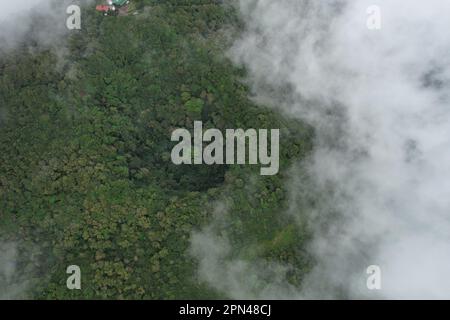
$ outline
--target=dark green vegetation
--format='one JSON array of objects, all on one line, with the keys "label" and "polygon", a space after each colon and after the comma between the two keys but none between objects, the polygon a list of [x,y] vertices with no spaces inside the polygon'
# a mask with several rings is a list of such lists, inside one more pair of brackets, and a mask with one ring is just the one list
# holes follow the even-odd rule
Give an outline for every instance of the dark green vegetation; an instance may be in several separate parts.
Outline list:
[{"label": "dark green vegetation", "polygon": [[[83,15],[83,30],[71,33],[65,58],[58,57],[55,50],[19,49],[0,58],[0,239],[19,243],[18,272],[26,273],[29,283],[26,295],[33,298],[137,298],[156,299],[225,297],[196,279],[196,262],[187,252],[191,232],[209,223],[215,201],[226,201],[230,208],[229,234],[237,254],[244,248],[259,244],[257,258],[283,262],[295,266],[289,281],[298,285],[307,265],[300,253],[305,237],[282,212],[287,206],[287,191],[284,183],[289,165],[306,154],[310,148],[311,132],[298,122],[287,121],[275,113],[248,100],[249,90],[243,83],[244,71],[236,68],[224,56],[233,29],[240,26],[235,9],[210,1],[135,1],[140,15],[124,17],[104,17],[89,8]],[[176,127],[193,127],[193,121],[202,119],[205,127],[228,128],[281,128],[281,173],[272,177],[260,177],[259,166],[175,166],[170,162],[171,134]],[[69,291],[66,287],[66,267],[71,264],[80,265],[82,272],[82,290]]]}]

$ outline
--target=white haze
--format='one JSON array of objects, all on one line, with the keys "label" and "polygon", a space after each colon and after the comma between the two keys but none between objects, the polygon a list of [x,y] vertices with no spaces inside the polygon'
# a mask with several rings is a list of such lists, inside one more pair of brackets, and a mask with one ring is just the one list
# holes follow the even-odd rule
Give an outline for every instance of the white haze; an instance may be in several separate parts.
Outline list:
[{"label": "white haze", "polygon": [[[302,287],[293,292],[291,288],[277,281],[277,292],[253,294],[247,298],[293,297],[298,298],[450,298],[450,278],[445,274],[450,268],[450,57],[450,2],[445,0],[310,1],[304,0],[240,0],[240,11],[246,23],[246,30],[231,50],[231,58],[248,69],[250,83],[257,101],[271,105],[287,115],[308,121],[316,130],[315,150],[309,160],[293,168],[291,207],[288,213],[300,216],[306,213],[296,205],[310,192],[327,200],[306,212],[315,237],[309,249],[318,262]],[[200,262],[200,276],[213,286],[236,298],[248,292],[248,284],[240,278],[230,279],[230,271],[240,264],[223,264],[223,251],[205,243],[222,239],[208,230],[194,236],[193,249]],[[382,289],[376,292],[366,289],[366,268],[371,264],[380,265],[382,273]],[[366,25],[368,7],[375,4],[381,8],[382,30],[369,30]],[[261,274],[257,267],[247,271],[247,276]],[[225,283],[238,283],[234,287]]]},{"label": "white haze", "polygon": [[[220,292],[225,292],[234,299],[260,299],[264,298],[281,299],[286,299],[296,294],[297,288],[290,285],[285,281],[285,277],[288,267],[276,264],[269,264],[264,261],[248,261],[248,259],[233,256],[233,251],[227,234],[223,231],[227,224],[227,215],[228,209],[226,204],[218,203],[213,216],[213,221],[210,225],[199,232],[193,234],[191,241],[191,255],[195,257],[199,260],[199,268],[198,272],[200,280],[205,281]],[[247,248],[251,252],[258,248]]]},{"label": "white haze", "polygon": [[66,20],[69,16],[66,12],[67,7],[72,4],[79,5],[87,4],[93,2],[93,0],[25,0],[15,1],[1,0],[0,21],[0,49],[14,49],[26,40],[31,41],[38,45],[43,46],[57,45],[63,40],[69,31],[66,26]]},{"label": "white haze", "polygon": [[0,242],[0,300],[3,300],[24,298],[24,294],[28,286],[28,281],[18,274],[16,265],[18,256],[17,244],[12,242]]}]

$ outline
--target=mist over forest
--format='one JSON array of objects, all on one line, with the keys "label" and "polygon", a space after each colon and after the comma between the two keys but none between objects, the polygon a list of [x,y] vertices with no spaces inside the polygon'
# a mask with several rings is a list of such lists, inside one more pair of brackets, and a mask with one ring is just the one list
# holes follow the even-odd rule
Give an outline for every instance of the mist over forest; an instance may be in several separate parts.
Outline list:
[{"label": "mist over forest", "polygon": [[[0,14],[0,299],[450,299],[450,281],[444,274],[450,267],[449,235],[450,183],[450,71],[448,31],[450,3],[438,0],[319,1],[307,0],[131,0],[124,12],[103,14],[95,9],[103,1],[85,0],[29,0],[5,4]],[[280,129],[278,174],[260,175],[260,165],[229,164],[175,165],[171,160],[173,130],[182,127],[194,133],[194,122],[201,122],[204,129]],[[73,264],[82,270],[82,290],[68,290],[66,269]],[[75,4],[81,7],[81,29],[67,29],[67,6]],[[367,289],[368,266],[380,266],[382,290]],[[374,4],[381,9],[381,25],[373,30],[367,25]]]}]

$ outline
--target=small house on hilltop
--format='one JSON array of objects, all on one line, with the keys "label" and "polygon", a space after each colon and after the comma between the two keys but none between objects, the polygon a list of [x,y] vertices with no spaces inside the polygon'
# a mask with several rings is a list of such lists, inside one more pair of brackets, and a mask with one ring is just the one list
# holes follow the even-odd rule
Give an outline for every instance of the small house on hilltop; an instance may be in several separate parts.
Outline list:
[{"label": "small house on hilltop", "polygon": [[130,1],[128,0],[108,0],[106,5],[97,5],[96,8],[97,11],[102,12],[106,15],[127,15],[128,13],[128,5]]}]

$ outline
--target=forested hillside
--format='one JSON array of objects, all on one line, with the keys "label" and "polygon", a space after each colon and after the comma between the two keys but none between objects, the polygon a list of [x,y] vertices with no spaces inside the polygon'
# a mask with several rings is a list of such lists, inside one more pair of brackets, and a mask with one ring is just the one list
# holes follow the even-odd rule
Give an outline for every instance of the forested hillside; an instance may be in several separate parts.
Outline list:
[{"label": "forested hillside", "polygon": [[[25,285],[17,297],[46,299],[81,298],[167,299],[226,298],[224,294],[213,289],[197,278],[197,262],[189,253],[191,234],[209,223],[217,203],[226,203],[229,212],[223,231],[232,241],[233,255],[246,255],[248,260],[278,261],[293,267],[288,274],[288,282],[298,286],[311,263],[303,252],[307,234],[280,212],[287,209],[288,192],[284,182],[293,161],[305,157],[311,148],[312,130],[297,121],[290,120],[250,100],[251,93],[245,83],[245,70],[235,67],[225,54],[233,38],[239,35],[242,24],[234,7],[215,1],[200,0],[144,1],[133,1],[139,14],[120,17],[104,17],[90,6],[83,8],[83,28],[74,31],[57,46],[42,48],[30,41],[0,56],[0,241],[17,246],[16,271],[4,286]],[[172,131],[178,127],[192,128],[194,120],[202,120],[206,128],[280,128],[280,173],[275,176],[259,176],[259,166],[175,166],[170,160]],[[82,290],[68,290],[66,268],[74,263],[82,269]],[[250,247],[259,248],[249,253],[242,250]]]}]

